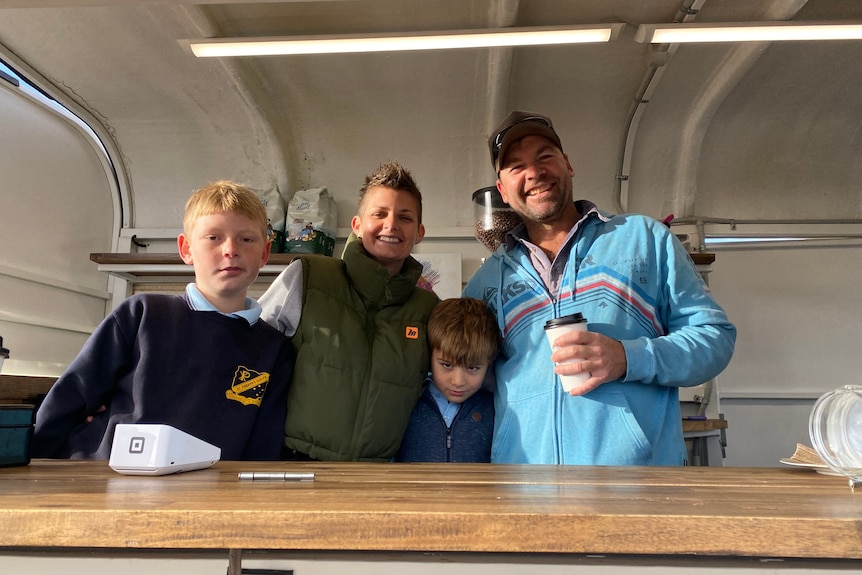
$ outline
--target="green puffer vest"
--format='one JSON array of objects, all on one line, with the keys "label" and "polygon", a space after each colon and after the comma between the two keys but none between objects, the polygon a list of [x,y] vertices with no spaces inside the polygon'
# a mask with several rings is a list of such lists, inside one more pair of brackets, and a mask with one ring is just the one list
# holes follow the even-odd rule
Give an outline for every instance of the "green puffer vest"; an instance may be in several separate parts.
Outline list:
[{"label": "green puffer vest", "polygon": [[421,393],[423,382],[431,364],[426,322],[439,299],[432,293],[416,286],[423,267],[413,258],[406,260],[401,273],[393,276],[368,256],[358,241],[347,243],[342,260],[321,256],[303,256],[303,311],[293,342],[297,352],[295,371],[288,394],[284,445],[316,459],[330,461],[389,461],[397,451],[411,413]]}]

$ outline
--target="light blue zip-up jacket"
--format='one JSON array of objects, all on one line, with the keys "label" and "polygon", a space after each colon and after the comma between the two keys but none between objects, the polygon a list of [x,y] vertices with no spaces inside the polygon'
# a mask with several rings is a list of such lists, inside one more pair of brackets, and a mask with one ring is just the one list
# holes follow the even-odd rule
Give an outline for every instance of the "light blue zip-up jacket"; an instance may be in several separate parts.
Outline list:
[{"label": "light blue zip-up jacket", "polygon": [[[686,460],[677,387],[700,385],[720,373],[731,360],[737,331],[710,293],[685,249],[667,227],[653,219],[639,215],[607,216],[606,222],[594,211],[579,221],[556,301],[551,297],[522,246],[501,245],[467,283],[463,296],[485,300],[495,314],[504,340],[496,363],[495,422],[491,462],[598,465],[682,465]],[[546,320],[580,311],[588,319],[588,329],[621,341],[625,349],[628,366],[624,379],[604,384],[583,396],[572,397],[562,390],[550,358],[551,350],[543,329]],[[577,202],[583,209],[592,205],[587,202]]]}]

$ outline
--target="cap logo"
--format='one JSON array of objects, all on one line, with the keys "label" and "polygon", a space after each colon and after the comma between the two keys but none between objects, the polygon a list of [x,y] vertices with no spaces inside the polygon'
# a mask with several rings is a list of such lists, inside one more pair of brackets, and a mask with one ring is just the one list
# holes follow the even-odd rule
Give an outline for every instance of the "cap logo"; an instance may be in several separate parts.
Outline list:
[{"label": "cap logo", "polygon": [[[527,135],[535,134],[544,136],[552,140],[557,146],[562,147],[549,117],[535,113],[515,111],[511,113],[498,127],[496,132],[489,137],[488,142],[491,154],[492,164],[496,171],[499,171],[499,165],[508,148],[507,137],[512,134],[516,140]],[[511,131],[517,127],[516,133]],[[529,128],[530,124],[535,128]]]},{"label": "cap logo", "polygon": [[550,121],[545,118],[537,116],[531,116],[522,119],[512,124],[499,132],[496,137],[494,143],[495,150],[499,153],[503,140],[508,132],[517,125],[527,122],[537,122],[541,123],[547,127],[552,128]]}]

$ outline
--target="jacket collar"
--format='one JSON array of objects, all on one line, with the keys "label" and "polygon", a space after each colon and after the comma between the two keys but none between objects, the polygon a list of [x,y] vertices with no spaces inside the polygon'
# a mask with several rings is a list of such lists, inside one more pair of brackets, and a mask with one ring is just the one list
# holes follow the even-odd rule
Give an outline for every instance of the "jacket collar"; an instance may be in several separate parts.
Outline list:
[{"label": "jacket collar", "polygon": [[355,235],[351,234],[348,238],[342,256],[346,271],[351,283],[356,290],[368,303],[374,303],[382,306],[400,304],[407,300],[414,290],[422,272],[422,265],[412,257],[408,257],[402,266],[401,272],[391,277],[387,270],[369,255]]}]

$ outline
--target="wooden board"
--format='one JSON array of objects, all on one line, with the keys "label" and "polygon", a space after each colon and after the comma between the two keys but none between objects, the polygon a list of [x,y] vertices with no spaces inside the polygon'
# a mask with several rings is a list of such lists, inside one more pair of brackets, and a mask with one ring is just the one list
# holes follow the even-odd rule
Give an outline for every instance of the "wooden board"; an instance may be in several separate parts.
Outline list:
[{"label": "wooden board", "polygon": [[0,404],[19,404],[23,403],[35,405],[39,405],[44,396],[56,380],[54,377],[41,377],[6,375],[0,375]]},{"label": "wooden board", "polygon": [[[210,469],[161,477],[122,476],[109,469],[106,463],[36,460],[27,467],[0,469],[0,547],[106,547],[110,548],[335,550],[696,555],[828,558],[862,558],[862,493],[852,494],[845,478],[820,475],[806,469],[755,468],[514,466],[481,464],[391,464],[278,462],[262,463],[220,462]],[[314,472],[317,480],[309,483],[238,482],[237,473],[242,470]]]}]

